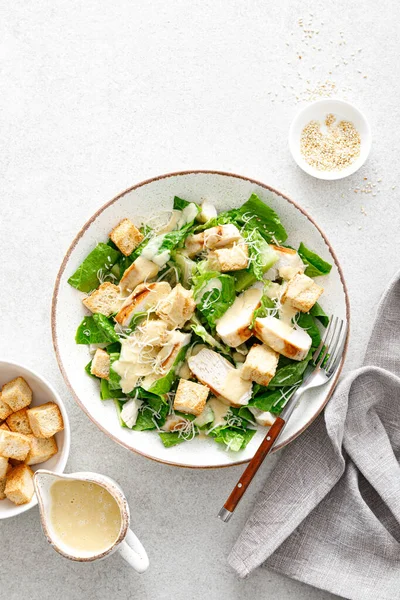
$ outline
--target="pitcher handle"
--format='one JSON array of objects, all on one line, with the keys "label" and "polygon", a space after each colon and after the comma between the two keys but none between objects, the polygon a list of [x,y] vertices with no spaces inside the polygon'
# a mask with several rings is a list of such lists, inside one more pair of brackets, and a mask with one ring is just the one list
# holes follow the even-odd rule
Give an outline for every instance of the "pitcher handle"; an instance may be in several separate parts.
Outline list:
[{"label": "pitcher handle", "polygon": [[120,554],[129,565],[135,569],[138,573],[142,573],[146,571],[149,565],[149,560],[146,552],[143,546],[131,529],[128,529],[127,534],[124,541],[119,545],[118,550]]}]

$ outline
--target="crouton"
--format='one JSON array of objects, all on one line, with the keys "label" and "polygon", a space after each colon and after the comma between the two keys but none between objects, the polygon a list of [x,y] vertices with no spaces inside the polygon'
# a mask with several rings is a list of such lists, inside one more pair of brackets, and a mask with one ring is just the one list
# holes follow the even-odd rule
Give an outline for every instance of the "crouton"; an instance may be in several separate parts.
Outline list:
[{"label": "crouton", "polygon": [[9,415],[13,412],[9,405],[4,402],[2,398],[2,394],[0,392],[0,420],[4,420],[8,418]]},{"label": "crouton", "polygon": [[87,297],[82,300],[83,304],[93,313],[99,313],[108,316],[115,314],[119,310],[122,300],[120,297],[119,287],[109,282],[104,282]]},{"label": "crouton", "polygon": [[6,481],[7,481],[5,476],[4,478],[0,479],[0,501],[5,499],[6,497],[5,493]]},{"label": "crouton", "polygon": [[180,411],[189,414],[200,415],[204,409],[209,393],[209,388],[203,385],[190,381],[184,379],[180,379],[174,401],[174,410]]},{"label": "crouton", "polygon": [[270,245],[270,248],[277,254],[278,258],[277,262],[265,273],[264,278],[273,281],[280,277],[285,280],[289,280],[299,273],[303,273],[307,266],[302,261],[297,251],[291,248],[281,247],[280,246]]},{"label": "crouton", "polygon": [[216,249],[210,252],[208,256],[208,262],[210,269],[222,272],[227,272],[245,269],[248,265],[249,256],[248,251],[248,246],[245,244],[240,244],[227,248]]},{"label": "crouton", "polygon": [[24,462],[28,465],[32,465],[44,462],[50,458],[57,453],[58,449],[56,441],[54,437],[46,438],[38,438],[32,435],[29,436],[30,442],[30,450]]},{"label": "crouton", "polygon": [[230,246],[234,243],[243,240],[239,230],[235,225],[231,224],[227,224],[223,225],[220,225],[204,230],[204,246],[209,249],[226,248],[224,247]]},{"label": "crouton", "polygon": [[50,438],[58,432],[64,429],[63,419],[59,408],[57,404],[53,402],[49,402],[42,405],[28,409],[27,413],[30,425],[34,436],[41,438]]},{"label": "crouton", "polygon": [[27,409],[25,408],[14,413],[9,416],[6,422],[9,429],[11,431],[24,434],[24,435],[28,435],[32,433],[27,414]]},{"label": "crouton", "polygon": [[297,274],[289,281],[281,299],[282,303],[288,303],[294,308],[302,312],[309,312],[324,291],[322,287],[318,286],[311,278],[303,274]]},{"label": "crouton", "polygon": [[30,502],[34,494],[33,475],[32,469],[27,465],[23,464],[15,467],[10,473],[7,478],[5,489],[5,494],[7,498],[15,504],[18,505],[24,504]]},{"label": "crouton", "polygon": [[279,354],[264,344],[254,344],[251,348],[246,357],[246,359],[242,369],[242,378],[254,381],[263,386],[268,386],[268,385],[275,374],[279,358]]},{"label": "crouton", "polygon": [[110,356],[105,350],[98,348],[95,353],[91,365],[90,370],[91,374],[103,379],[108,379],[110,370]]},{"label": "crouton", "polygon": [[4,457],[24,461],[30,449],[30,441],[28,437],[22,434],[4,430],[0,430],[0,455]]},{"label": "crouton", "polygon": [[310,336],[305,330],[299,329],[295,329],[275,317],[270,316],[263,318],[256,318],[254,326],[254,333],[260,340],[277,352],[289,358],[299,361],[303,360],[307,355],[311,347],[312,341]]},{"label": "crouton", "polygon": [[193,294],[192,290],[185,290],[179,282],[166,297],[160,302],[156,311],[156,314],[168,324],[172,328],[177,328],[182,327],[187,320],[191,318],[196,308],[196,304],[193,298]]},{"label": "crouton", "polygon": [[141,242],[144,238],[143,234],[141,233],[129,219],[125,218],[112,230],[109,236],[114,243],[125,256],[129,256],[133,251]]},{"label": "crouton", "polygon": [[204,250],[204,232],[201,233],[190,235],[186,238],[185,243],[185,247],[187,255],[191,258],[195,256]]},{"label": "crouton", "polygon": [[3,422],[0,426],[0,430],[3,430],[10,431],[10,430],[6,422]]},{"label": "crouton", "polygon": [[119,286],[122,293],[129,294],[140,284],[153,278],[159,273],[159,266],[153,262],[141,256],[139,256],[125,271],[121,278]]},{"label": "crouton", "polygon": [[128,327],[134,315],[141,312],[145,312],[151,308],[155,307],[158,303],[170,293],[171,289],[170,285],[166,282],[155,282],[151,283],[138,285],[130,296],[125,301],[119,312],[116,315],[115,319],[120,325]]},{"label": "crouton", "polygon": [[7,404],[13,413],[29,405],[32,400],[32,391],[27,382],[22,377],[18,377],[3,385],[1,393],[1,400]]},{"label": "crouton", "polygon": [[1,456],[0,457],[0,480],[4,478],[8,472],[9,464],[8,458]]},{"label": "crouton", "polygon": [[216,323],[216,330],[223,342],[232,347],[236,347],[248,340],[254,334],[249,328],[252,322],[254,311],[259,307],[262,295],[262,290],[255,288],[251,288],[237,296],[233,303],[224,314]]}]

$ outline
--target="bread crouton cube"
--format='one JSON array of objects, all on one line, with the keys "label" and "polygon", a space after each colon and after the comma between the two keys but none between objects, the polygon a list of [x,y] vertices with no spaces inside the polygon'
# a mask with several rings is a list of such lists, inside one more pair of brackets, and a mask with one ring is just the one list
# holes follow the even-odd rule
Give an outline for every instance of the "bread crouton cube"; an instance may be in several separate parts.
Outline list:
[{"label": "bread crouton cube", "polygon": [[114,243],[125,256],[129,256],[138,246],[144,238],[143,234],[141,233],[129,219],[125,218],[112,230],[109,236]]},{"label": "bread crouton cube", "polygon": [[24,408],[12,414],[8,417],[6,422],[9,429],[11,431],[19,433],[26,435],[32,434],[32,431],[29,422],[27,414],[27,410],[28,409]]},{"label": "bread crouton cube", "polygon": [[33,470],[27,465],[23,464],[15,467],[8,476],[6,481],[5,494],[8,499],[17,505],[24,504],[30,502],[34,494],[33,475]]},{"label": "bread crouton cube", "polygon": [[30,425],[34,436],[40,438],[50,438],[58,432],[64,429],[63,419],[59,408],[57,404],[53,402],[49,402],[42,405],[28,409],[27,413]]},{"label": "bread crouton cube", "polygon": [[174,401],[174,409],[185,413],[192,414],[197,416],[201,414],[204,409],[208,395],[210,390],[207,386],[183,379],[180,379]]},{"label": "bread crouton cube", "polygon": [[0,455],[4,457],[24,461],[30,449],[30,442],[29,437],[19,433],[4,430],[0,430]]},{"label": "bread crouton cube", "polygon": [[0,479],[0,501],[5,499],[6,498],[5,491],[6,481],[6,477],[2,478],[4,479]]},{"label": "bread crouton cube", "polygon": [[210,269],[222,272],[227,272],[241,270],[247,268],[249,259],[248,246],[245,244],[239,244],[228,248],[217,249],[210,252],[208,256],[208,261]]},{"label": "bread crouton cube", "polygon": [[303,274],[296,274],[288,283],[286,289],[281,299],[282,303],[289,303],[294,308],[302,312],[309,312],[318,300],[324,290],[309,277]]},{"label": "bread crouton cube", "polygon": [[58,449],[56,441],[54,437],[46,438],[37,438],[30,434],[30,450],[24,462],[28,465],[32,465],[44,462],[51,458],[51,457],[57,453]]},{"label": "bread crouton cube", "polygon": [[178,328],[183,326],[186,322],[194,313],[196,306],[193,296],[192,290],[186,290],[179,282],[172,290],[165,299],[161,301],[155,313],[168,324],[172,328]]},{"label": "bread crouton cube", "polygon": [[82,300],[83,304],[93,313],[98,313],[109,316],[118,312],[122,301],[120,297],[119,287],[109,282],[104,282],[88,296]]},{"label": "bread crouton cube", "polygon": [[110,370],[110,357],[108,353],[104,350],[99,348],[96,351],[92,360],[90,370],[91,374],[103,379],[108,379]]},{"label": "bread crouton cube", "polygon": [[11,409],[12,413],[28,406],[32,400],[32,391],[25,379],[21,377],[18,377],[3,385],[1,393],[1,400],[7,404]]},{"label": "bread crouton cube", "polygon": [[245,362],[242,368],[242,372],[241,377],[247,380],[251,380],[263,386],[268,386],[268,385],[275,374],[279,358],[279,354],[273,350],[268,346],[264,344],[254,344],[251,348],[248,354],[247,354]]},{"label": "bread crouton cube", "polygon": [[2,394],[0,392],[0,420],[4,420],[8,418],[9,415],[13,412],[9,405],[4,402],[2,398]]},{"label": "bread crouton cube", "polygon": [[153,278],[159,273],[159,267],[155,263],[141,256],[139,256],[125,271],[121,278],[119,286],[122,293],[129,294],[140,284]]},{"label": "bread crouton cube", "polygon": [[5,478],[6,475],[9,467],[9,463],[8,458],[1,456],[0,457],[0,480],[4,478]]},{"label": "bread crouton cube", "polygon": [[10,431],[10,430],[6,422],[3,422],[0,426],[0,430],[3,430]]}]

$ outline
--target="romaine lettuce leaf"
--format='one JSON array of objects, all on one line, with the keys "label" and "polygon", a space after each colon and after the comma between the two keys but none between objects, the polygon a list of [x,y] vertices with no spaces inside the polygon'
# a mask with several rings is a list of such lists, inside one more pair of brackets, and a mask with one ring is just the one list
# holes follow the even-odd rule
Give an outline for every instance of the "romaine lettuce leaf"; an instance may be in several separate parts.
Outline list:
[{"label": "romaine lettuce leaf", "polygon": [[124,402],[114,397],[114,403],[118,417],[120,424],[121,427],[127,428],[127,426],[121,417],[121,413],[123,408]]},{"label": "romaine lettuce leaf", "polygon": [[127,395],[123,393],[122,390],[110,390],[108,380],[104,379],[101,379],[100,386],[100,396],[101,400],[106,400],[118,398],[125,398],[126,396]]},{"label": "romaine lettuce leaf", "polygon": [[163,444],[166,448],[172,447],[176,445],[186,441],[190,441],[190,440],[180,435],[179,432],[159,432],[159,436]]},{"label": "romaine lettuce leaf", "polygon": [[220,427],[212,431],[210,435],[212,436],[217,443],[225,444],[229,450],[236,452],[244,449],[256,433],[256,429],[241,429],[233,427]]},{"label": "romaine lettuce leaf", "polygon": [[248,245],[250,260],[248,269],[254,276],[256,280],[262,280],[264,273],[270,269],[278,260],[278,256],[266,241],[258,230],[254,228],[250,229],[246,227],[242,229],[242,235],[246,240]]},{"label": "romaine lettuce leaf", "polygon": [[233,277],[229,275],[216,272],[209,272],[197,275],[193,278],[194,284],[194,297],[198,310],[205,318],[210,327],[214,327],[216,322],[226,311],[232,304],[236,298],[235,289],[235,281]]},{"label": "romaine lettuce leaf", "polygon": [[229,348],[221,343],[213,337],[199,321],[194,314],[190,321],[190,326],[193,332],[199,337],[207,344],[212,347],[218,350],[224,354],[230,354]]},{"label": "romaine lettuce leaf", "polygon": [[308,265],[305,271],[306,275],[312,278],[318,276],[329,274],[333,265],[325,261],[315,253],[307,248],[302,242],[299,247],[298,252],[303,262]]},{"label": "romaine lettuce leaf", "polygon": [[114,390],[121,389],[120,380],[121,379],[120,375],[113,370],[112,366],[115,361],[119,360],[120,356],[120,352],[111,352],[110,354],[109,352],[110,360],[110,366],[109,377],[108,381],[110,390]]},{"label": "romaine lettuce leaf", "polygon": [[229,224],[237,224],[236,219],[238,215],[238,209],[233,209],[219,213],[217,217],[209,220],[208,222],[204,224],[196,225],[191,233],[198,233],[207,229],[218,225]]},{"label": "romaine lettuce leaf", "polygon": [[321,335],[317,325],[312,315],[307,313],[300,313],[296,318],[296,324],[305,330],[309,334],[312,339],[312,343],[311,350],[317,349],[321,341]]},{"label": "romaine lettuce leaf", "polygon": [[263,390],[261,393],[250,400],[249,405],[257,408],[262,411],[270,412],[273,414],[280,414],[283,407],[293,394],[296,388],[288,386],[277,389],[262,388]]},{"label": "romaine lettuce leaf", "polygon": [[86,258],[73,275],[67,280],[70,285],[83,292],[90,292],[99,286],[99,277],[104,278],[113,266],[119,259],[122,256],[120,252],[103,243],[99,243]]},{"label": "romaine lettuce leaf", "polygon": [[118,342],[119,338],[113,327],[113,323],[105,316],[101,314],[95,314],[93,315],[84,317],[77,330],[75,338],[77,344],[100,344],[105,343]]},{"label": "romaine lettuce leaf", "polygon": [[238,211],[237,220],[246,224],[249,229],[257,229],[268,242],[276,243],[277,242],[282,243],[287,239],[288,235],[280,220],[276,212],[258,198],[257,194],[252,194],[248,201],[243,204]]},{"label": "romaine lettuce leaf", "polygon": [[328,316],[322,308],[317,302],[312,308],[309,313],[310,314],[319,320],[325,328],[328,326],[330,320]]},{"label": "romaine lettuce leaf", "polygon": [[198,210],[198,212],[200,212],[200,208],[198,204],[193,202],[190,202],[184,199],[178,198],[180,197],[175,196],[174,198],[173,205],[173,209],[183,211],[188,205],[192,204],[196,206]]},{"label": "romaine lettuce leaf", "polygon": [[132,429],[138,431],[150,430],[163,425],[165,422],[169,410],[169,406],[165,397],[151,393],[139,387],[135,392],[136,396],[145,402],[140,409],[136,423]]},{"label": "romaine lettuce leaf", "polygon": [[311,351],[308,356],[302,361],[293,361],[280,368],[278,364],[278,369],[275,375],[269,384],[268,388],[270,389],[280,387],[284,387],[296,385],[301,382],[305,371],[310,361],[311,357]]}]

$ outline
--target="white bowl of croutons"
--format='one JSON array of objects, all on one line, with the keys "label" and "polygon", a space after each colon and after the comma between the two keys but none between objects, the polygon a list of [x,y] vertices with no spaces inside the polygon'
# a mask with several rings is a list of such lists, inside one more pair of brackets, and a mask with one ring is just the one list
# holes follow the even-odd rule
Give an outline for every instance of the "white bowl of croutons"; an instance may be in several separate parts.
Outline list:
[{"label": "white bowl of croutons", "polygon": [[70,426],[65,406],[54,388],[39,374],[17,363],[0,360],[0,519],[15,516],[37,505],[33,484],[33,472],[38,468],[45,468],[62,474],[66,465],[70,448]]}]

